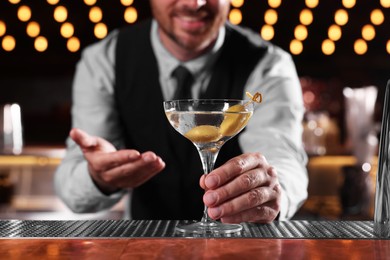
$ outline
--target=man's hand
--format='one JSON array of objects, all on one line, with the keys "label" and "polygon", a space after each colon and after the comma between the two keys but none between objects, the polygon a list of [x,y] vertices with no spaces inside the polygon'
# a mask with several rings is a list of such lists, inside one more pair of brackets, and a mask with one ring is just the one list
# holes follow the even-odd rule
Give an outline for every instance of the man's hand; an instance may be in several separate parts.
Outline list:
[{"label": "man's hand", "polygon": [[241,155],[233,158],[220,167],[214,170],[206,176],[202,176],[200,183],[201,187],[206,190],[203,200],[208,209],[209,216],[214,219],[221,219],[222,222],[231,223],[249,222],[268,223],[274,220],[277,216],[280,210],[281,187],[278,181],[276,170],[268,164],[264,156],[258,153],[250,153]]},{"label": "man's hand", "polygon": [[110,143],[108,141],[96,136],[92,136],[85,132],[74,127],[70,132],[70,136],[80,147],[88,164],[90,174],[95,183],[103,193],[110,194],[122,188],[131,188],[139,186],[164,169],[165,165],[161,158],[152,152],[146,152],[142,154],[135,150],[118,150]]}]

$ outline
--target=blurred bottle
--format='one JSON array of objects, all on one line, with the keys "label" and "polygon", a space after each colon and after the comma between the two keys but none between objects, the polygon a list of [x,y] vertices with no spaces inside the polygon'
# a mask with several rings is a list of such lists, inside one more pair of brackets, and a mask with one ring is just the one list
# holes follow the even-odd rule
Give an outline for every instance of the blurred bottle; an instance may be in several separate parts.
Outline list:
[{"label": "blurred bottle", "polygon": [[23,147],[23,133],[22,128],[21,109],[18,104],[7,104],[1,107],[0,114],[0,154],[21,154]]}]

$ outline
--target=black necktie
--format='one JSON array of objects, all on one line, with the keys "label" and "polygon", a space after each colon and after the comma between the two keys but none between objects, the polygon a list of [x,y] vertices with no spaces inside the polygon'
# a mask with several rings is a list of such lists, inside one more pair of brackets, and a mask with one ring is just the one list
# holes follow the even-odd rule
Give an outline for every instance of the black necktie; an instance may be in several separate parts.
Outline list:
[{"label": "black necktie", "polygon": [[191,88],[193,81],[193,77],[191,73],[188,69],[183,66],[179,65],[172,73],[173,77],[175,77],[177,81],[177,87],[173,97],[174,101],[176,99],[192,99]]}]

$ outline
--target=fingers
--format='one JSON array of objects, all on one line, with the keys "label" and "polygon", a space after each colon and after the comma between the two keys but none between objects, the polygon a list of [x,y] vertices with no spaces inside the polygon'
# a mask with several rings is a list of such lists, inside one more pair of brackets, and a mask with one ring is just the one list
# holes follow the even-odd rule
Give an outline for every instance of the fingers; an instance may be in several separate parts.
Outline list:
[{"label": "fingers", "polygon": [[70,132],[70,136],[81,148],[85,149],[93,147],[97,145],[97,138],[91,136],[84,131],[80,129],[76,128],[73,128]]},{"label": "fingers", "polygon": [[230,181],[243,173],[255,168],[260,168],[267,164],[265,157],[259,153],[251,153],[249,154],[244,154],[240,156],[234,158],[230,160],[226,163],[220,167],[216,169],[207,175],[204,180],[204,186],[209,189],[213,189],[222,185]]},{"label": "fingers", "polygon": [[268,223],[275,219],[280,209],[280,202],[281,188],[260,187],[262,188],[257,188],[236,198],[226,202],[216,207],[209,208],[209,216],[215,219],[219,219],[223,222],[233,223],[248,222],[253,222]]},{"label": "fingers", "polygon": [[281,189],[278,180],[276,170],[268,164],[263,155],[257,153],[245,154],[234,158],[222,166],[211,172],[208,176],[201,178],[200,182],[201,186],[207,190],[203,198],[205,205],[209,207],[208,211],[211,218],[229,222],[251,221],[262,222],[270,222],[276,217],[280,209],[280,205]]},{"label": "fingers", "polygon": [[86,132],[82,130],[77,128],[73,128],[70,132],[70,137],[74,140],[76,144],[78,144],[84,154],[90,152],[111,152],[116,151],[116,149],[111,143],[106,140],[99,137],[90,135]]},{"label": "fingers", "polygon": [[90,171],[95,179],[97,179],[99,183],[104,183],[108,186],[120,188],[133,188],[142,184],[151,178],[165,168],[165,164],[162,159],[152,152],[146,152],[142,154],[137,153],[132,157],[128,155],[131,154],[132,150],[124,150],[109,154],[105,154],[105,156],[95,157],[90,164]]}]

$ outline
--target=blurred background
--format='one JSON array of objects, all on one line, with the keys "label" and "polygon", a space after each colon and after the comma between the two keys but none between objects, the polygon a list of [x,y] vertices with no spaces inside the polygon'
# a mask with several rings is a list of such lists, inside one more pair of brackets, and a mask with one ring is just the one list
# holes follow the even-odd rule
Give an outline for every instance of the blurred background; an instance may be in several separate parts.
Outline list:
[{"label": "blurred background", "polygon": [[[384,92],[387,81],[390,77],[390,33],[388,28],[390,17],[390,0],[232,0],[229,19],[232,23],[252,28],[264,38],[278,45],[292,54],[301,80],[306,110],[303,139],[310,158],[308,166],[310,181],[308,200],[296,217],[337,219],[344,218],[372,218],[378,142]],[[3,136],[0,145],[2,151],[0,157],[0,218],[115,218],[121,215],[121,205],[102,215],[72,215],[55,197],[52,185],[52,176],[64,153],[64,143],[70,127],[71,85],[76,64],[84,47],[103,38],[114,29],[134,24],[150,16],[149,3],[145,0],[44,0],[40,1],[24,0],[0,0],[0,104],[4,114],[0,117]],[[13,118],[21,124],[12,126],[13,132],[21,132],[8,138],[6,118]]]}]

